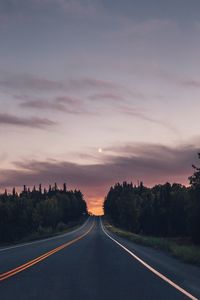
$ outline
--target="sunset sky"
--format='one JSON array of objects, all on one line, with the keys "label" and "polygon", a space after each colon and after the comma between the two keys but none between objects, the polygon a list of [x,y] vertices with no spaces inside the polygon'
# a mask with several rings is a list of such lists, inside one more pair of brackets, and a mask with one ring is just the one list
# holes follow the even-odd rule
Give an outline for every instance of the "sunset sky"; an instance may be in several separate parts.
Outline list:
[{"label": "sunset sky", "polygon": [[127,180],[136,183],[141,179],[147,186],[168,181],[188,184],[188,177],[192,172],[191,165],[197,163],[200,139],[200,0],[49,0],[0,0],[0,137],[1,141],[0,154],[0,185],[1,189],[42,183],[44,185],[56,182],[60,184],[66,181],[69,189],[78,188],[84,193],[89,209],[95,213],[100,213],[104,198],[111,185],[119,181]]}]

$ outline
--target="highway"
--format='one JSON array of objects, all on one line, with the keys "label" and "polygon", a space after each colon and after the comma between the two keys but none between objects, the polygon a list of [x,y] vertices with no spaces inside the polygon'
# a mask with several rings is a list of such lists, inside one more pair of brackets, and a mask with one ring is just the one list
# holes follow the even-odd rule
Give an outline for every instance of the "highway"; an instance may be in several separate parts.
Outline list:
[{"label": "highway", "polygon": [[107,299],[118,300],[144,300],[165,300],[171,300],[198,299],[198,294],[194,295],[193,291],[189,290],[179,283],[179,278],[173,275],[170,279],[170,274],[164,274],[156,266],[152,266],[148,261],[143,259],[142,255],[136,254],[122,240],[106,231],[102,224],[101,219],[96,217],[90,217],[83,226],[76,230],[56,237],[21,245],[5,248],[0,248],[0,299],[3,300],[16,299],[14,300],[42,299],[97,300]]}]

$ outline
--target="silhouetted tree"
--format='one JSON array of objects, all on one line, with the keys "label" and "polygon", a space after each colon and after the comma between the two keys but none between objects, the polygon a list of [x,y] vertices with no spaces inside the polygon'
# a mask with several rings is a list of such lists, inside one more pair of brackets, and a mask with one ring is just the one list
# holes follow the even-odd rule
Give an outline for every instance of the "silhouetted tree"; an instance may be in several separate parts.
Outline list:
[{"label": "silhouetted tree", "polygon": [[15,186],[12,191],[12,194],[15,198],[16,194]]},{"label": "silhouetted tree", "polygon": [[[189,178],[191,186],[191,190],[190,190],[192,201],[190,208],[190,217],[191,231],[192,237],[195,242],[200,244],[200,168],[197,167],[193,165],[194,171],[193,175],[190,177]],[[200,160],[200,153],[198,153],[198,156]]]},{"label": "silhouetted tree", "polygon": [[22,192],[18,195],[13,187],[12,194],[8,195],[7,190],[2,194],[0,194],[0,242],[6,242],[18,240],[34,232],[55,231],[59,223],[62,227],[72,222],[77,222],[83,215],[88,213],[86,203],[81,192],[79,191],[72,191],[63,193],[63,190],[58,189],[57,185],[55,184],[53,192],[50,185],[48,193],[46,189],[42,193],[42,187],[40,183],[38,192],[34,186],[32,191],[24,185]]},{"label": "silhouetted tree", "polygon": [[67,191],[66,183],[64,183],[63,186],[63,192],[66,193]]},{"label": "silhouetted tree", "polygon": [[200,168],[193,166],[194,170],[194,174],[189,178],[190,180],[191,187],[186,187],[180,184],[172,184],[168,183],[161,185],[157,185],[151,188],[147,188],[140,182],[137,186],[124,182],[121,184],[118,183],[111,187],[104,201],[104,214],[116,225],[136,233],[167,237],[173,237],[186,236],[191,237],[195,243],[200,243]]},{"label": "silhouetted tree", "polygon": [[57,191],[58,189],[57,183],[55,181],[54,187],[54,191]]},{"label": "silhouetted tree", "polygon": [[39,193],[42,194],[42,186],[43,185],[39,184]]}]

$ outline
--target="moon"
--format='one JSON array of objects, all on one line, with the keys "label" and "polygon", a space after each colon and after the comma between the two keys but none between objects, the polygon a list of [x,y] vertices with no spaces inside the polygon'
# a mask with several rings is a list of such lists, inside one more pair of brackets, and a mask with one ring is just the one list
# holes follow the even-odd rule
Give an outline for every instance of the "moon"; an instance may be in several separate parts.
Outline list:
[{"label": "moon", "polygon": [[103,151],[102,148],[99,148],[98,151],[100,153],[104,152]]}]

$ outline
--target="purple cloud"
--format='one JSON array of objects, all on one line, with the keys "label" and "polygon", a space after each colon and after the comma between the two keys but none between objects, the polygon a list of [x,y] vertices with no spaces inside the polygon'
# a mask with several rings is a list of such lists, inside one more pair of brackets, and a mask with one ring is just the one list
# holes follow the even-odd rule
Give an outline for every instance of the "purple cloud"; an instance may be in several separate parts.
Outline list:
[{"label": "purple cloud", "polygon": [[37,100],[30,100],[30,96],[17,96],[17,99],[28,99],[19,104],[21,107],[26,108],[30,108],[40,110],[53,110],[71,114],[91,114],[93,113],[88,110],[87,110],[85,106],[87,106],[79,99],[74,97],[68,96],[59,96],[52,100],[45,100],[41,99]]},{"label": "purple cloud", "polygon": [[33,75],[27,74],[20,74],[16,75],[10,75],[4,76],[4,79],[0,79],[0,85],[1,87],[13,90],[18,90],[22,91],[26,90],[37,91],[51,91],[63,89],[64,87],[62,83],[57,81],[51,80],[44,78],[37,77]]},{"label": "purple cloud", "polygon": [[92,100],[97,101],[95,100],[100,101],[109,101],[122,102],[124,101],[123,96],[122,96],[118,94],[113,92],[114,93],[103,93],[95,94],[89,97]]},{"label": "purple cloud", "polygon": [[[71,91],[76,92],[77,90],[82,92],[85,91],[97,91],[102,94],[106,95],[111,95],[119,93],[130,93],[127,88],[120,85],[120,84],[109,81],[98,79],[83,77],[76,79],[69,79],[65,81],[58,81],[40,77],[30,74],[10,74],[2,72],[0,80],[0,87],[8,90],[12,90],[19,91],[21,95],[14,95],[15,98],[19,98],[23,96],[22,92],[28,91],[33,92],[38,92],[67,91]],[[70,96],[67,96],[69,101]]]},{"label": "purple cloud", "polygon": [[56,123],[48,119],[44,118],[35,118],[37,117],[27,118],[19,117],[12,115],[4,113],[0,113],[0,123],[1,125],[16,126],[34,128],[44,128],[55,125]]},{"label": "purple cloud", "polygon": [[196,88],[200,88],[200,80],[190,79],[183,79],[185,80],[180,80],[180,82],[183,86],[187,87]]},{"label": "purple cloud", "polygon": [[[131,73],[135,72],[142,77],[146,76],[151,77],[153,76],[159,79],[170,82],[176,85],[188,88],[188,87],[195,88],[200,88],[200,79],[191,77],[193,76],[185,76],[181,74],[173,72],[160,66],[161,65],[153,64],[146,64],[148,65],[142,64],[135,64],[134,67],[135,68],[131,67]],[[154,98],[161,98],[164,96],[160,95],[153,95]]]},{"label": "purple cloud", "polygon": [[90,89],[94,89],[106,91],[113,91],[121,89],[121,88],[119,85],[112,82],[103,80],[84,77],[83,78],[77,79],[70,79],[68,82],[68,87],[72,89],[86,90]]},{"label": "purple cloud", "polygon": [[179,131],[173,126],[169,124],[169,123],[162,120],[157,119],[147,115],[146,111],[145,110],[140,108],[141,109],[125,106],[120,106],[119,109],[120,112],[124,114],[126,114],[133,117],[141,119],[154,124],[158,124],[170,130],[178,135],[179,135]]}]

